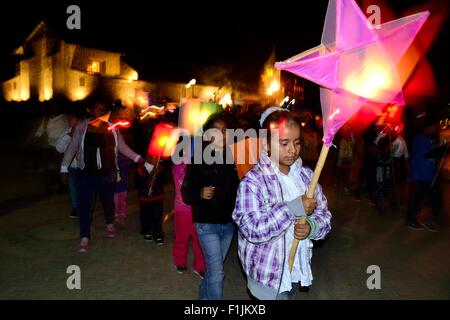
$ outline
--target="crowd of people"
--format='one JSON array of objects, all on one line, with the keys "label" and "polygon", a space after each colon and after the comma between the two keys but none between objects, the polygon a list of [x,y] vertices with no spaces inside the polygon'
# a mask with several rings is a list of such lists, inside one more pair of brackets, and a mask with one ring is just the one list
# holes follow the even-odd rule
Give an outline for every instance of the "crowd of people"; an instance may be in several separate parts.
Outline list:
[{"label": "crowd of people", "polygon": [[[334,187],[342,187],[344,192],[353,194],[356,201],[361,201],[363,193],[366,193],[370,205],[374,207],[380,214],[386,211],[388,204],[391,208],[405,212],[405,225],[411,229],[416,230],[425,229],[429,231],[436,232],[442,216],[442,202],[439,181],[438,161],[445,155],[441,152],[447,143],[439,143],[439,132],[437,122],[433,117],[427,117],[413,134],[409,138],[409,144],[404,136],[402,124],[394,125],[390,124],[374,125],[369,128],[362,134],[356,135],[349,126],[344,126],[335,138],[336,148],[333,159],[336,173]],[[417,215],[420,211],[422,202],[426,196],[433,212],[433,219],[420,219]]]},{"label": "crowd of people", "polygon": [[[130,173],[135,172],[134,180],[139,200],[140,232],[144,241],[153,241],[158,245],[164,245],[163,215],[166,183],[172,177],[175,190],[173,209],[175,237],[172,250],[174,267],[178,273],[186,272],[190,242],[194,253],[193,271],[202,278],[199,288],[199,299],[223,300],[224,264],[234,233],[238,231],[238,254],[247,278],[249,292],[258,299],[293,299],[299,287],[308,287],[312,284],[311,258],[314,241],[324,239],[331,229],[331,216],[322,187],[318,185],[312,199],[305,196],[321,146],[320,128],[314,118],[303,121],[295,111],[277,107],[263,115],[227,109],[221,113],[210,116],[201,129],[204,134],[212,130],[222,134],[223,140],[210,135],[201,148],[211,148],[214,159],[224,160],[212,163],[191,163],[188,156],[180,163],[174,163],[169,159],[162,160],[146,152],[155,126],[162,119],[133,120],[131,127],[125,130],[113,126],[106,116],[110,111],[110,104],[105,101],[95,101],[88,106],[87,116],[77,110],[68,114],[58,113],[57,106],[51,107],[51,114],[44,118],[35,135],[36,139],[47,139],[46,156],[39,158],[48,168],[48,193],[58,189],[55,185],[69,184],[71,207],[70,217],[79,219],[80,231],[79,252],[91,250],[91,225],[96,196],[98,194],[104,213],[106,237],[113,238],[117,235],[116,223],[125,224]],[[405,209],[405,222],[410,229],[436,231],[442,206],[440,196],[435,147],[437,143],[436,124],[431,120],[424,123],[423,129],[413,138],[409,149],[401,130],[387,126],[373,126],[363,133],[356,134],[349,125],[344,126],[335,138],[330,158],[335,176],[333,186],[354,195],[356,201],[361,201],[366,192],[368,201],[382,213],[388,200],[394,207],[405,200],[400,190],[410,181],[409,197]],[[264,129],[269,133],[263,140],[256,164],[247,166],[244,172],[233,159],[227,159],[232,153],[225,133],[227,128]],[[435,220],[426,224],[417,218],[423,196],[429,196]],[[295,238],[300,241],[292,268],[288,267],[289,250]],[[176,122],[176,114],[168,116],[164,121]],[[306,223],[300,223],[298,217],[306,216]],[[55,179],[59,170],[61,180]]]}]

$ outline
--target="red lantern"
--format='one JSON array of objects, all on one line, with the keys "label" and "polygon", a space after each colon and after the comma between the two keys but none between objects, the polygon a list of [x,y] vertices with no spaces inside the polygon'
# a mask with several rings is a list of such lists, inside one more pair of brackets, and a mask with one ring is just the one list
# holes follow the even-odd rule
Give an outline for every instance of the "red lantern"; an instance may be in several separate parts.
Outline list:
[{"label": "red lantern", "polygon": [[147,155],[162,158],[169,158],[172,154],[178,141],[178,137],[174,134],[175,126],[171,124],[165,123],[160,123],[155,126],[151,141],[149,145]]}]

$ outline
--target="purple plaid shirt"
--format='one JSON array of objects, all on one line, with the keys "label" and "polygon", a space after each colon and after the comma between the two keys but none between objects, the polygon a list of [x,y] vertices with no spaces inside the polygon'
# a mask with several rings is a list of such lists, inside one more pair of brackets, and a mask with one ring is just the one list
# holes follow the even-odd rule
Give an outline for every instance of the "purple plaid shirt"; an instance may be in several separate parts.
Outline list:
[{"label": "purple plaid shirt", "polygon": [[[262,154],[259,160],[243,179],[239,186],[235,209],[232,216],[239,228],[239,241],[238,254],[247,276],[260,283],[277,291],[280,287],[284,264],[286,260],[285,247],[285,235],[287,228],[292,227],[293,217],[286,203],[283,199],[281,186],[271,161],[266,154]],[[310,273],[310,259],[312,255],[312,247],[310,239],[315,240],[323,239],[331,229],[331,214],[327,206],[327,201],[322,192],[321,186],[317,185],[314,196],[317,201],[317,206],[314,213],[306,218],[311,226],[311,232],[309,238],[301,241],[308,243],[299,245],[298,258],[308,260],[301,265],[307,264],[308,270],[302,270]],[[313,171],[303,166],[300,158],[292,166],[299,166],[298,177],[307,187],[312,179]]]}]

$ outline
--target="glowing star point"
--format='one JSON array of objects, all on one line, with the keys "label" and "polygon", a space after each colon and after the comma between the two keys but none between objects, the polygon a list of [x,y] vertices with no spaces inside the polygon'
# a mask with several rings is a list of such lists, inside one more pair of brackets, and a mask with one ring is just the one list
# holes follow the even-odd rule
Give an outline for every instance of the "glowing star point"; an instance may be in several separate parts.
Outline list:
[{"label": "glowing star point", "polygon": [[350,118],[367,102],[404,105],[402,86],[397,68],[397,64],[411,44],[429,15],[428,11],[418,13],[382,24],[379,28],[373,28],[354,0],[330,0],[328,6],[320,45],[284,61],[274,64],[276,68],[288,71],[320,85],[322,111],[323,115],[324,141],[328,147],[331,143],[334,135],[345,122]]}]

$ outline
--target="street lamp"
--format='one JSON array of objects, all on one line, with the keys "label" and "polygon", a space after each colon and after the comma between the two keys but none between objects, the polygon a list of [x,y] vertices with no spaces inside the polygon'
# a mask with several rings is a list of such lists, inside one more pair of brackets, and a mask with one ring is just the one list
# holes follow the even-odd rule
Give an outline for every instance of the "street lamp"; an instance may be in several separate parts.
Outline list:
[{"label": "street lamp", "polygon": [[196,79],[191,79],[189,83],[186,86],[187,90],[188,89],[192,86],[192,98],[194,98],[194,87],[196,83]]}]

